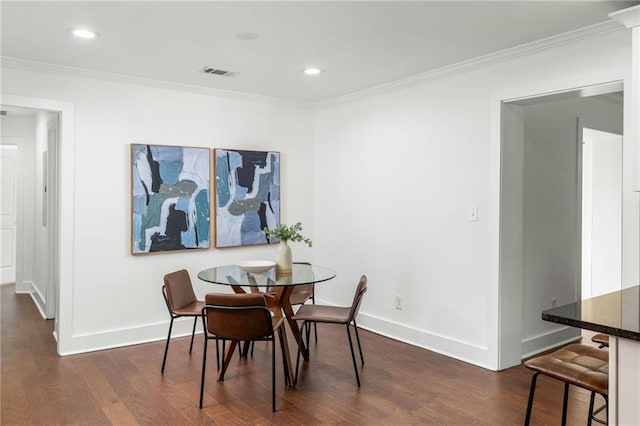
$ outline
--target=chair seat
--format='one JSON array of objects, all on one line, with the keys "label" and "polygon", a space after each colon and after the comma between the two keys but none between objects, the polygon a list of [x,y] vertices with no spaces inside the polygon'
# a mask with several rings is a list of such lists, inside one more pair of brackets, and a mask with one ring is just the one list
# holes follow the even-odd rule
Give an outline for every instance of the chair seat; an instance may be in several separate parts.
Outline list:
[{"label": "chair seat", "polygon": [[202,310],[205,305],[204,301],[196,301],[182,308],[178,309],[174,309],[174,314],[181,316],[201,316]]},{"label": "chair seat", "polygon": [[350,320],[349,316],[350,316],[351,307],[342,307],[319,305],[302,305],[293,317],[294,320],[311,321],[316,321],[328,323],[347,324]]},{"label": "chair seat", "polygon": [[540,373],[603,395],[608,395],[608,353],[600,349],[590,346],[579,344],[572,344],[549,354],[540,356],[526,361],[524,365],[528,368]]},{"label": "chair seat", "polygon": [[609,346],[609,336],[605,334],[596,334],[590,339],[595,343],[597,343],[603,346]]}]

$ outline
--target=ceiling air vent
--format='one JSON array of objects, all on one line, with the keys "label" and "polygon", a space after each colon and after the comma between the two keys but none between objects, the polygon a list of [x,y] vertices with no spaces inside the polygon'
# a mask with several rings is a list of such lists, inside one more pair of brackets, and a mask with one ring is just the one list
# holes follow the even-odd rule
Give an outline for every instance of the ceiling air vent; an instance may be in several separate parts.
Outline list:
[{"label": "ceiling air vent", "polygon": [[230,77],[234,75],[234,73],[229,71],[223,70],[218,69],[210,67],[204,67],[201,71],[204,73],[209,74]]}]

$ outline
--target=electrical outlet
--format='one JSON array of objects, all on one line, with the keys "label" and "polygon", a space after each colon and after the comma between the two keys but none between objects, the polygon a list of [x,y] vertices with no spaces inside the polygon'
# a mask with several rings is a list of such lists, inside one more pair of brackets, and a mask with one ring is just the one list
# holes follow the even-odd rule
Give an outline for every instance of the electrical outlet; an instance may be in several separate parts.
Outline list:
[{"label": "electrical outlet", "polygon": [[396,295],[395,298],[395,309],[398,310],[402,310],[403,308],[403,296],[401,295]]}]

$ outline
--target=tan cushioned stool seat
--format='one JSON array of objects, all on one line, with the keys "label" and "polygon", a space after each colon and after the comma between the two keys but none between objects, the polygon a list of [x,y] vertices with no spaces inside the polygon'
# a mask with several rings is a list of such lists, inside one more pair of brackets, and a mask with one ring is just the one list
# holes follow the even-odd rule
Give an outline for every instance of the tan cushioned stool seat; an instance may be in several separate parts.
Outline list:
[{"label": "tan cushioned stool seat", "polygon": [[597,334],[593,336],[591,340],[595,343],[597,343],[604,346],[609,346],[609,336],[605,334]]},{"label": "tan cushioned stool seat", "polygon": [[525,362],[526,367],[540,373],[603,395],[608,395],[608,351],[581,344],[571,344],[552,353],[534,358]]}]

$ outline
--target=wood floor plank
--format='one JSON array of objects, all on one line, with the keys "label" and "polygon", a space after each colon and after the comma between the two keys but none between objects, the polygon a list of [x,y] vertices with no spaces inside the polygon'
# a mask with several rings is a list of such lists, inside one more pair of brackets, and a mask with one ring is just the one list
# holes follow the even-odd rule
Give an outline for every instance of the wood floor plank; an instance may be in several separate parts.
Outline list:
[{"label": "wood floor plank", "polygon": [[112,424],[116,425],[127,426],[139,426],[139,424],[135,418],[127,408],[125,404],[121,400],[107,405],[103,405],[102,409],[106,416]]},{"label": "wood floor plank", "polygon": [[[53,322],[42,320],[29,295],[15,295],[13,285],[0,288],[1,378],[0,425],[247,425],[416,425],[431,424],[454,425],[518,425],[523,423],[532,372],[520,366],[497,373],[361,330],[360,334],[366,363],[359,369],[362,386],[357,387],[344,327],[318,326],[319,341],[310,345],[310,360],[302,363],[298,387],[286,387],[283,380],[280,347],[277,348],[277,412],[271,412],[271,347],[265,343],[256,344],[253,357],[239,359],[235,354],[223,384],[215,381],[215,347],[209,348],[204,409],[198,407],[203,345],[201,334],[196,337],[192,354],[188,354],[189,338],[172,339],[165,374],[160,373],[165,341],[77,355],[58,357],[52,333]],[[534,426],[560,423],[563,385],[557,381],[540,377],[532,418]],[[580,426],[586,423],[589,392],[571,388],[567,424]],[[289,339],[290,353],[296,353],[293,339]]]}]

